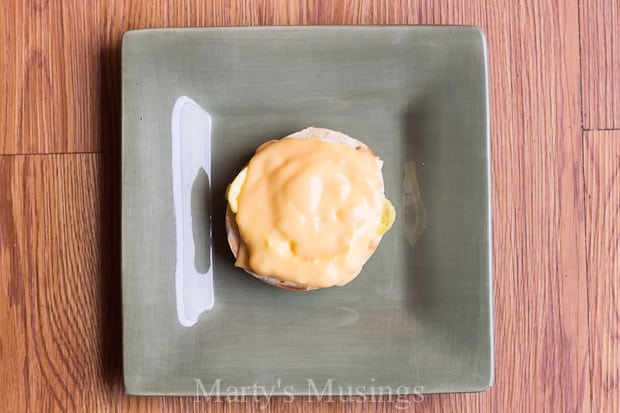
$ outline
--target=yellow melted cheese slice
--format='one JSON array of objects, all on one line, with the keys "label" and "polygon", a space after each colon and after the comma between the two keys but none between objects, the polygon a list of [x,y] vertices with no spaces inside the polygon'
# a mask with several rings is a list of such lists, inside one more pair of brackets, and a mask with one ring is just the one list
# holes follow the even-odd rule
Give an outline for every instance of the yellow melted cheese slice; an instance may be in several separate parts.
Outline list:
[{"label": "yellow melted cheese slice", "polygon": [[314,139],[285,138],[277,141],[271,141],[259,147],[255,155],[229,186],[227,196],[231,210],[235,212],[241,240],[235,265],[256,273],[319,288],[347,284],[359,274],[363,265],[376,248],[380,236],[390,228],[394,220],[395,213],[391,204],[383,195],[382,161],[369,152],[359,151],[346,145]]}]

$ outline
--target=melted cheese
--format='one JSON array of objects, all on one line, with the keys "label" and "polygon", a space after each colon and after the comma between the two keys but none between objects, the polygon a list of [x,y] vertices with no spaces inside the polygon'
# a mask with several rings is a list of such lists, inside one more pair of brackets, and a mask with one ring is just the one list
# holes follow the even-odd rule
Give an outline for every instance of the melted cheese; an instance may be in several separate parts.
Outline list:
[{"label": "melted cheese", "polygon": [[358,275],[363,265],[377,246],[378,237],[391,227],[395,213],[391,203],[383,196],[382,162],[369,152],[359,151],[346,145],[311,139],[285,138],[264,144],[228,188],[227,196],[231,210],[235,212],[241,240],[235,266],[249,269],[259,275],[266,275],[319,288],[346,284]]}]

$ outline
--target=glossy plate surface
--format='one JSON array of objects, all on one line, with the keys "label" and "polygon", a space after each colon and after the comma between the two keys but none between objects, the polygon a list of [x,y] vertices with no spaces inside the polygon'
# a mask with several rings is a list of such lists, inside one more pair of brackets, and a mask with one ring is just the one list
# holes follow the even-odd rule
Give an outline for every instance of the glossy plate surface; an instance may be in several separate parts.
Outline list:
[{"label": "glossy plate surface", "polygon": [[[238,394],[241,387],[261,386],[274,394],[348,393],[385,394],[479,391],[489,387],[493,377],[488,96],[485,40],[480,30],[472,27],[296,27],[161,29],[127,32],[123,39],[122,250],[124,370],[126,390],[132,394]],[[236,269],[224,235],[225,188],[262,141],[283,136],[309,126],[333,128],[363,141],[384,160],[385,193],[397,210],[396,222],[360,275],[348,286],[301,293],[274,288]],[[212,266],[215,303],[193,327],[182,327],[177,319],[175,296],[176,247],[172,165],[171,112],[179,96],[189,96],[211,116],[211,204],[203,192],[192,198],[192,225],[197,235],[195,262]],[[208,210],[212,211],[213,256],[210,260],[208,236]],[[426,216],[424,220],[415,185],[414,170]]]}]

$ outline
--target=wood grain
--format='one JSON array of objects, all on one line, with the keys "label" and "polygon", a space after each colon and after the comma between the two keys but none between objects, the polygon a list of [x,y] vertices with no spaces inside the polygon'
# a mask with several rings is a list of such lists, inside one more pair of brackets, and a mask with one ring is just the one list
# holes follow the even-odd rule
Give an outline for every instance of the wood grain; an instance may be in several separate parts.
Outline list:
[{"label": "wood grain", "polygon": [[496,381],[493,389],[485,395],[438,396],[428,398],[429,403],[450,404],[455,410],[522,411],[588,411],[590,396],[587,350],[587,309],[585,277],[584,214],[582,205],[581,146],[579,99],[578,42],[577,33],[566,29],[577,25],[577,2],[495,2],[487,7],[483,4],[445,8],[429,3],[422,7],[431,23],[470,23],[471,13],[478,11],[479,24],[488,32],[492,137],[495,299]]},{"label": "wood grain", "polygon": [[583,101],[583,124],[585,129],[620,129],[620,0],[582,0],[580,6],[581,57]]},{"label": "wood grain", "polygon": [[587,254],[590,319],[590,361],[592,372],[592,386],[602,391],[592,393],[592,412],[620,412],[620,227],[620,149],[620,131],[585,132],[585,166],[587,237]]},{"label": "wood grain", "polygon": [[17,411],[29,411],[27,392],[29,386],[29,362],[26,347],[27,339],[26,334],[25,283],[25,274],[20,270],[28,261],[28,250],[24,244],[27,240],[22,238],[18,244],[18,231],[25,225],[24,221],[26,218],[22,212],[10,208],[12,201],[20,196],[22,191],[16,189],[9,184],[12,173],[12,162],[7,162],[7,158],[0,158],[0,275],[2,283],[2,289],[0,297],[0,327],[3,333],[0,339],[0,399]]},{"label": "wood grain", "polygon": [[[576,0],[538,2],[439,0],[250,1],[103,0],[76,2],[30,1],[0,3],[0,44],[6,45],[0,68],[0,154],[97,151],[104,153],[25,156],[0,156],[0,272],[0,327],[11,333],[0,338],[0,398],[10,411],[264,411],[260,402],[222,403],[191,398],[131,397],[123,395],[121,379],[119,246],[120,38],[125,30],[145,27],[307,24],[476,24],[486,30],[488,42],[492,135],[494,270],[496,377],[494,387],[486,393],[425,396],[421,402],[412,396],[403,401],[359,402],[271,399],[270,410],[284,412],[395,411],[404,406],[415,411],[590,411],[590,399],[595,407],[617,407],[617,341],[613,341],[618,332],[606,307],[617,294],[617,259],[611,268],[602,254],[617,233],[608,206],[619,200],[603,196],[599,189],[610,183],[614,172],[598,164],[613,161],[609,148],[587,137],[587,146],[582,148],[578,25],[582,23],[582,59],[584,92],[595,87],[586,85],[585,46],[585,26],[602,33],[617,29],[607,16],[601,20]],[[600,66],[588,65],[588,81],[598,84],[609,79],[608,54],[587,51]],[[615,89],[604,86],[604,91],[583,93],[587,111],[599,98],[586,101],[586,96],[606,96],[604,106],[617,114],[607,94]],[[588,163],[586,185],[589,198],[584,211],[583,149]],[[587,281],[590,287],[590,321],[602,331],[588,330]],[[588,218],[588,260],[590,275],[586,279],[586,213]],[[599,276],[605,271],[616,272],[616,278]],[[588,341],[594,350],[588,358]],[[602,272],[591,272],[600,263]],[[590,362],[593,387],[590,393]]]},{"label": "wood grain", "polygon": [[[3,196],[0,223],[2,247],[0,254],[0,272],[10,300],[3,294],[1,304],[9,303],[16,316],[11,324],[3,324],[3,332],[12,325],[15,334],[7,340],[3,337],[1,398],[5,403],[13,399],[17,402],[8,406],[10,411],[96,411],[114,401],[110,389],[122,390],[120,383],[105,383],[103,347],[108,346],[120,347],[119,327],[105,325],[106,305],[106,285],[104,269],[102,215],[101,155],[54,155],[39,156],[0,157],[1,185],[11,196]],[[11,369],[11,363],[19,364]]]},{"label": "wood grain", "polygon": [[0,130],[4,134],[0,146],[0,153],[24,153],[79,152],[99,150],[96,133],[98,129],[97,100],[99,74],[97,60],[97,50],[100,39],[97,14],[85,2],[78,7],[70,2],[42,0],[26,1],[0,1],[0,42],[3,48],[3,55],[0,61]]}]

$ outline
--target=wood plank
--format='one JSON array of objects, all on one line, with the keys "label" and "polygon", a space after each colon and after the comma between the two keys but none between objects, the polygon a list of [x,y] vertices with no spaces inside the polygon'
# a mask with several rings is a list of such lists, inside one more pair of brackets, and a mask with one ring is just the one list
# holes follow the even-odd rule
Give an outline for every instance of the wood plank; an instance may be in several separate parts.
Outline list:
[{"label": "wood plank", "polygon": [[590,359],[592,388],[599,390],[592,393],[592,412],[620,412],[620,226],[620,131],[585,132],[585,165],[587,240],[587,255],[590,331]]},{"label": "wood plank", "polygon": [[97,15],[86,3],[76,5],[60,1],[2,1],[0,5],[0,42],[3,46],[3,57],[0,61],[0,128],[2,132],[0,143],[0,154],[19,153],[72,152],[94,151],[99,149],[97,99],[99,76],[97,57],[100,36]]},{"label": "wood plank", "polygon": [[587,129],[620,129],[620,0],[582,0],[580,6],[581,60],[583,104],[583,126]]},{"label": "wood plank", "polygon": [[0,325],[3,332],[0,338],[0,399],[14,411],[28,411],[29,407],[26,395],[29,387],[29,374],[28,370],[29,356],[27,349],[26,324],[25,286],[29,271],[22,271],[22,268],[31,266],[30,247],[26,238],[18,238],[19,231],[27,224],[22,210],[12,207],[23,191],[17,190],[9,184],[13,165],[9,158],[0,158],[0,278],[3,286],[0,292]]},{"label": "wood plank", "polygon": [[[9,278],[10,296],[1,296],[0,305],[19,306],[17,337],[20,341],[3,340],[4,353],[10,362],[1,364],[2,378],[12,374],[14,382],[4,379],[1,388],[26,386],[10,397],[3,397],[3,402],[9,402],[8,411],[99,411],[103,405],[111,405],[122,391],[120,383],[107,383],[105,377],[110,365],[106,351],[120,352],[120,325],[109,325],[108,304],[118,308],[120,300],[115,299],[108,303],[109,281],[106,277],[118,279],[119,274],[106,274],[104,241],[105,237],[101,172],[101,155],[50,155],[46,156],[0,156],[1,185],[11,195],[2,199],[1,227],[2,231],[2,274]],[[27,371],[24,370],[24,351],[27,357]]]}]

